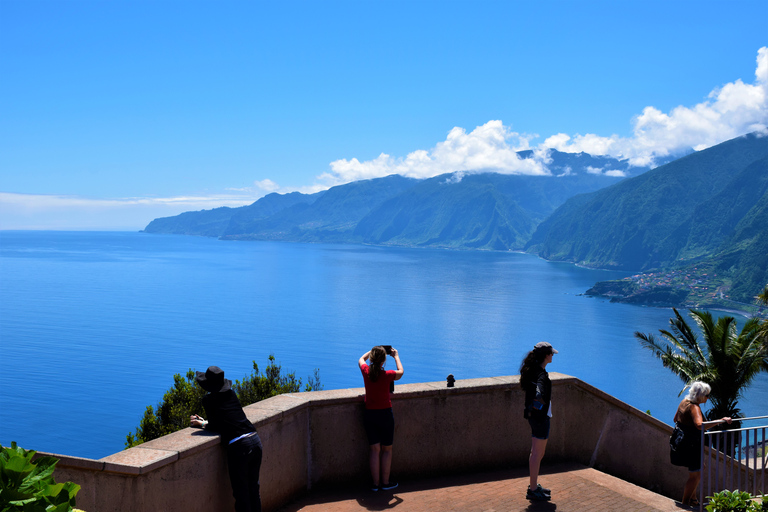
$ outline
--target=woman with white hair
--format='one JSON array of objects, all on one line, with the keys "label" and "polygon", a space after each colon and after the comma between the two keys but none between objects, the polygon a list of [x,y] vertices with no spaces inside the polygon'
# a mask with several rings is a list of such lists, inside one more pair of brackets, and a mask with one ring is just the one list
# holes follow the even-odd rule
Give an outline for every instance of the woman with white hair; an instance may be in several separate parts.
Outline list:
[{"label": "woman with white hair", "polygon": [[[684,488],[682,504],[688,506],[698,506],[699,504],[695,496],[697,487],[699,483],[701,474],[701,455],[699,447],[699,442],[702,430],[710,429],[715,424],[704,425],[703,417],[700,405],[708,400],[711,390],[709,385],[700,381],[696,381],[691,384],[687,395],[681,402],[674,417],[674,421],[683,431],[687,447],[689,476]],[[723,417],[720,422],[731,423],[732,417]]]}]

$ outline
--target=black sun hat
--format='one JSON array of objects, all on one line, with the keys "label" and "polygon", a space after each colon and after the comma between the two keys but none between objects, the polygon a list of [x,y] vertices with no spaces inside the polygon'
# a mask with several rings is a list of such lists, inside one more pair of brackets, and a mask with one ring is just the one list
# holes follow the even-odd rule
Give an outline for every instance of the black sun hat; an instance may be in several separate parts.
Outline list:
[{"label": "black sun hat", "polygon": [[556,354],[559,352],[558,351],[554,349],[550,343],[543,341],[538,343],[534,346],[534,350],[543,352],[548,353]]},{"label": "black sun hat", "polygon": [[225,379],[223,370],[216,366],[211,366],[204,372],[196,372],[196,382],[205,390],[212,393],[228,391],[231,387],[231,380]]}]

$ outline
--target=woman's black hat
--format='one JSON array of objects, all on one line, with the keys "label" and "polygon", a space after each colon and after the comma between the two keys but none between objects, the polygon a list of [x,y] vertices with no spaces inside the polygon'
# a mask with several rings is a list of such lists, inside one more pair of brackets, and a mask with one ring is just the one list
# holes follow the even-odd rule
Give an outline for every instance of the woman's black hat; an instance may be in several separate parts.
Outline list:
[{"label": "woman's black hat", "polygon": [[196,372],[196,381],[203,389],[209,392],[223,392],[231,389],[231,380],[225,379],[223,370],[216,366],[210,366],[205,373],[201,372]]},{"label": "woman's black hat", "polygon": [[534,346],[534,350],[541,352],[543,352],[549,354],[549,353],[556,354],[559,352],[558,351],[554,349],[550,343],[543,341],[538,343]]}]

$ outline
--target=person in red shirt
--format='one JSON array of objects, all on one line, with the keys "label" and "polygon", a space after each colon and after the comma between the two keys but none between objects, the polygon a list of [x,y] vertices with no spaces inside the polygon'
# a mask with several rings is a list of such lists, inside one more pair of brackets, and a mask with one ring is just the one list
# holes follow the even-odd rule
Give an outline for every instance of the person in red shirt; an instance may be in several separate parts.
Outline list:
[{"label": "person in red shirt", "polygon": [[[369,460],[371,473],[373,481],[372,491],[395,489],[398,484],[390,481],[390,473],[392,457],[392,448],[394,433],[394,420],[390,396],[390,385],[403,376],[404,370],[397,350],[389,346],[376,346],[359,358],[358,364],[363,376],[365,387],[365,428],[369,443]],[[384,365],[388,354],[394,358],[398,370],[384,370]]]}]

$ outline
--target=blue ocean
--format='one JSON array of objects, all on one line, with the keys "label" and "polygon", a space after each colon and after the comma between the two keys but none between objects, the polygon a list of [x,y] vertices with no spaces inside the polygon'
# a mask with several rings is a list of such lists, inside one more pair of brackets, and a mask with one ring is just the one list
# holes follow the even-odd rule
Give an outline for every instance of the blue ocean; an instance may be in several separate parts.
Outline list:
[{"label": "blue ocean", "polygon": [[[325,390],[362,386],[356,360],[373,345],[390,344],[399,349],[405,370],[404,383],[444,380],[449,373],[460,379],[516,374],[523,355],[539,340],[548,340],[559,350],[548,370],[573,375],[670,424],[683,384],[632,336],[635,331],[656,333],[667,326],[672,310],[616,304],[580,295],[596,281],[624,277],[627,273],[585,269],[568,264],[547,262],[529,254],[265,242],[235,242],[197,237],[126,232],[60,232],[0,231],[0,411],[0,444],[15,442],[28,449],[99,459],[124,448],[125,436],[136,428],[147,406],[156,404],[171,385],[173,374],[218,364],[233,381],[250,374],[253,360],[264,370],[272,353],[283,368],[304,379],[317,367]],[[762,374],[740,403],[746,416],[767,414],[768,375]]]}]

